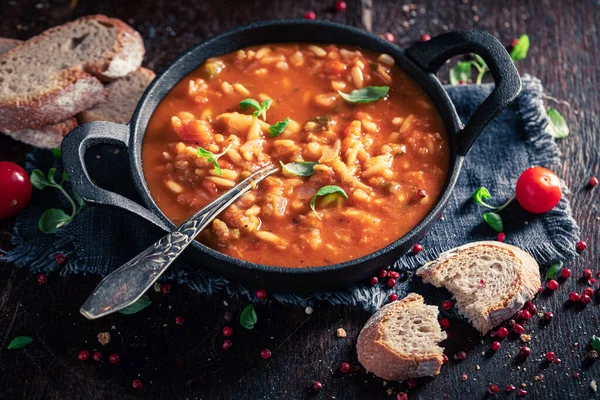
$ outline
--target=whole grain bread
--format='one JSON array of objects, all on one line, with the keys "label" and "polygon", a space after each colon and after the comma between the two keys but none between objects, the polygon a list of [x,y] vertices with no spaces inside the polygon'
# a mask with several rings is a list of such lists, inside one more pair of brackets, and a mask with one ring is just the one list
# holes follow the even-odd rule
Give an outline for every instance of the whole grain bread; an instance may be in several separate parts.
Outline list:
[{"label": "whole grain bread", "polygon": [[110,121],[118,123],[128,123],[142,95],[149,84],[155,77],[155,73],[147,68],[140,67],[137,71],[106,85],[108,93],[106,101],[96,105],[78,115],[78,119],[82,123],[99,120]]},{"label": "whole grain bread", "polygon": [[484,241],[468,244],[451,250],[442,254],[435,260],[418,269],[416,273],[426,282],[438,287],[444,287],[450,291],[455,299],[458,312],[465,316],[483,335],[515,314],[525,303],[536,295],[541,284],[538,264],[529,254],[514,246],[498,242]]},{"label": "whole grain bread", "polygon": [[357,343],[358,360],[364,366],[366,370],[386,380],[397,381],[426,376],[433,376],[438,374],[443,363],[443,349],[437,344],[447,338],[446,333],[442,331],[437,319],[439,312],[437,307],[424,304],[423,297],[417,294],[411,293],[403,299],[392,302],[379,309],[367,322],[360,333]]},{"label": "whole grain bread", "polygon": [[1,55],[0,56],[0,132],[12,132],[26,128],[36,128],[62,121],[103,101],[107,95],[101,80],[108,81],[125,76],[137,70],[141,64],[145,52],[141,36],[132,28],[120,20],[100,15],[94,15],[81,18],[72,22],[50,29]]},{"label": "whole grain bread", "polygon": [[71,118],[55,124],[49,125],[39,128],[26,128],[18,131],[7,133],[5,134],[16,140],[28,144],[35,147],[44,148],[59,148],[64,137],[73,129],[78,126],[78,122],[76,118]]}]

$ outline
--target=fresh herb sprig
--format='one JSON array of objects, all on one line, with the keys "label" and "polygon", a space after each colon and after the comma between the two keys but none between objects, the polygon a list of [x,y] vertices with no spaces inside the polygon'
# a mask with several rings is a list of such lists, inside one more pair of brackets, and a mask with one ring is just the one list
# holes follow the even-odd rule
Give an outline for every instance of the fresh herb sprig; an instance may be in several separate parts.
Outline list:
[{"label": "fresh herb sprig", "polygon": [[346,101],[350,103],[369,103],[377,101],[384,97],[388,94],[389,90],[389,86],[370,86],[360,89],[354,90],[348,93],[344,93],[338,90],[339,95]]},{"label": "fresh herb sprig", "polygon": [[72,198],[63,185],[68,181],[67,173],[63,170],[59,183],[55,180],[56,168],[50,168],[46,177],[40,169],[33,170],[30,179],[33,186],[38,189],[42,190],[47,187],[51,187],[55,188],[61,192],[71,205],[71,214],[69,215],[62,210],[52,208],[45,211],[40,218],[38,222],[38,227],[41,232],[48,234],[54,234],[61,227],[66,225],[71,222],[74,218],[81,210],[85,204],[79,195],[75,191]]},{"label": "fresh herb sprig", "polygon": [[473,193],[472,197],[476,203],[489,209],[493,211],[491,211],[483,214],[483,219],[491,228],[497,232],[502,232],[504,228],[503,221],[501,217],[498,213],[504,209],[514,200],[515,196],[514,195],[501,205],[496,207],[486,203],[484,200],[492,199],[488,190],[484,187],[480,187]]},{"label": "fresh herb sprig", "polygon": [[206,158],[207,162],[212,162],[215,170],[219,176],[222,176],[222,171],[218,162],[218,159],[222,156],[227,153],[227,151],[231,148],[230,144],[224,151],[218,154],[215,154],[201,147],[198,147],[197,152],[198,157],[202,158]]},{"label": "fresh herb sprig", "polygon": [[320,163],[316,162],[292,162],[287,164],[283,164],[280,160],[280,164],[284,172],[291,175],[306,177],[312,176],[314,173],[314,166]]},{"label": "fresh herb sprig", "polygon": [[347,199],[348,199],[348,195],[346,193],[341,187],[334,185],[327,185],[329,186],[324,186],[320,188],[317,192],[312,198],[310,202],[310,207],[320,220],[320,217],[316,210],[316,203],[317,197],[330,195],[334,194],[338,194]]},{"label": "fresh herb sprig", "polygon": [[281,134],[288,126],[290,122],[290,118],[286,116],[285,120],[281,121],[278,122],[270,126],[268,130],[270,137],[273,138]]},{"label": "fresh herb sprig", "polygon": [[545,276],[545,280],[547,280],[554,279],[562,269],[564,264],[560,261],[558,261],[551,265],[551,266],[547,271]]},{"label": "fresh herb sprig", "polygon": [[547,110],[548,119],[550,130],[550,135],[556,138],[562,139],[569,135],[569,129],[567,125],[564,117],[555,109],[549,106]]},{"label": "fresh herb sprig", "polygon": [[148,307],[151,303],[151,302],[150,298],[146,295],[141,296],[136,302],[123,309],[118,312],[125,315],[129,315],[137,313]]},{"label": "fresh herb sprig", "polygon": [[273,102],[271,99],[265,99],[261,104],[257,100],[250,98],[240,101],[239,105],[242,110],[245,110],[250,107],[254,108],[255,110],[252,115],[257,119],[260,115],[266,122],[266,113],[269,108]]}]

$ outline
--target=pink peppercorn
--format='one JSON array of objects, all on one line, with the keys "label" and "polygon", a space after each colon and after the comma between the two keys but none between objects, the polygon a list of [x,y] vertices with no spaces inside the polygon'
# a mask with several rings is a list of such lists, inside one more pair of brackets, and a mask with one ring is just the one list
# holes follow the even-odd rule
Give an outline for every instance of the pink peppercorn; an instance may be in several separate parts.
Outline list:
[{"label": "pink peppercorn", "polygon": [[41,273],[37,275],[37,281],[38,285],[42,285],[46,284],[48,280],[47,276],[43,273]]},{"label": "pink peppercorn", "polygon": [[372,285],[376,285],[378,282],[378,278],[376,277],[372,277],[370,280],[370,284]]},{"label": "pink peppercorn", "polygon": [[392,302],[398,300],[398,295],[393,293],[388,296],[389,303],[390,302]]},{"label": "pink peppercorn", "polygon": [[552,291],[554,291],[558,289],[559,285],[557,281],[553,279],[550,279],[547,284],[547,288]]},{"label": "pink peppercorn", "polygon": [[89,359],[90,355],[89,351],[87,350],[81,350],[78,355],[78,359],[81,361],[86,361]]},{"label": "pink peppercorn", "polygon": [[591,301],[591,297],[585,294],[583,294],[580,300],[583,305],[586,305],[590,303]]},{"label": "pink peppercorn", "polygon": [[442,359],[444,364],[448,362],[449,361],[448,357],[445,353],[442,355]]},{"label": "pink peppercorn", "polygon": [[419,244],[415,244],[412,249],[413,253],[416,253],[414,254],[421,252],[423,250],[423,246]]},{"label": "pink peppercorn", "polygon": [[520,397],[524,397],[529,393],[524,389],[519,389],[517,396]]},{"label": "pink peppercorn", "polygon": [[177,316],[175,319],[176,326],[177,325],[183,325],[184,323],[184,317],[182,316]]},{"label": "pink peppercorn", "polygon": [[166,295],[171,293],[171,285],[167,283],[164,284],[162,284],[161,288],[161,292]]},{"label": "pink peppercorn", "polygon": [[515,324],[513,327],[513,332],[520,335],[521,334],[525,331],[523,326],[519,324]]},{"label": "pink peppercorn", "polygon": [[578,379],[580,375],[578,372],[573,373],[572,375],[574,379]]},{"label": "pink peppercorn", "polygon": [[498,351],[501,347],[501,343],[497,341],[496,341],[492,343],[492,348],[494,351]]},{"label": "pink peppercorn", "polygon": [[263,349],[260,354],[263,359],[269,359],[272,355],[271,351],[268,349]]},{"label": "pink peppercorn", "polygon": [[583,294],[591,297],[594,293],[594,292],[593,288],[589,287],[586,287],[583,292]]},{"label": "pink peppercorn", "polygon": [[312,389],[317,392],[322,390],[323,388],[323,384],[321,382],[317,381],[313,381]]},{"label": "pink peppercorn", "polygon": [[420,188],[417,192],[417,196],[420,198],[426,198],[427,196],[427,194],[425,190],[421,189]]},{"label": "pink peppercorn", "polygon": [[583,273],[583,275],[585,279],[589,279],[593,277],[592,271],[589,269],[585,269]]},{"label": "pink peppercorn", "polygon": [[506,237],[505,233],[501,232],[497,234],[497,241],[501,242],[505,242],[504,241]]},{"label": "pink peppercorn", "polygon": [[231,340],[227,339],[223,342],[222,346],[223,350],[227,350],[231,348],[233,343],[232,342]]},{"label": "pink peppercorn", "polygon": [[411,379],[407,380],[407,385],[409,389],[414,389],[417,385],[417,381],[414,379]]},{"label": "pink peppercorn", "polygon": [[340,365],[340,369],[339,367],[340,372],[345,373],[349,373],[351,369],[351,367],[349,363],[345,362],[341,362]]},{"label": "pink peppercorn", "polygon": [[139,390],[143,388],[143,383],[138,379],[137,379],[132,382],[133,389]]},{"label": "pink peppercorn", "polygon": [[442,303],[442,308],[445,310],[450,310],[452,308],[453,304],[451,300],[444,300]]},{"label": "pink peppercorn", "polygon": [[388,279],[386,284],[387,286],[387,287],[391,288],[395,286],[396,286],[396,280],[392,278],[390,279]]},{"label": "pink peppercorn", "polygon": [[555,358],[553,361],[554,364],[559,364],[561,363],[561,359],[559,358]]},{"label": "pink peppercorn", "polygon": [[425,42],[431,40],[431,36],[428,34],[422,34],[420,37],[420,41],[423,42]]},{"label": "pink peppercorn", "polygon": [[561,271],[561,276],[565,279],[569,278],[571,275],[571,270],[568,268],[563,268],[562,273]]},{"label": "pink peppercorn", "polygon": [[382,269],[379,273],[379,277],[383,279],[383,278],[387,277],[388,273],[387,271]]},{"label": "pink peppercorn", "polygon": [[336,1],[335,6],[336,11],[341,12],[345,11],[347,7],[347,5],[345,1]]},{"label": "pink peppercorn", "polygon": [[544,320],[548,321],[548,322],[552,320],[554,318],[554,314],[552,312],[548,311],[549,312],[545,312],[543,316]]},{"label": "pink peppercorn", "polygon": [[494,395],[498,394],[500,390],[498,386],[494,384],[490,384],[488,387],[488,392],[490,395]]},{"label": "pink peppercorn", "polygon": [[599,182],[598,178],[594,176],[593,176],[589,179],[588,184],[588,186],[591,188],[595,187]]},{"label": "pink peppercorn", "polygon": [[404,392],[399,392],[396,397],[396,400],[408,400],[408,395]]},{"label": "pink peppercorn", "polygon": [[390,32],[386,32],[386,33],[381,36],[381,37],[387,41],[392,43],[395,42],[395,38],[393,34]]},{"label": "pink peppercorn", "polygon": [[118,364],[120,360],[120,356],[117,354],[111,354],[109,357],[109,362],[112,364]]},{"label": "pink peppercorn", "polygon": [[263,300],[267,298],[267,291],[264,289],[260,289],[256,291],[255,294],[258,299]]},{"label": "pink peppercorn", "polygon": [[589,285],[593,285],[597,282],[596,278],[595,278],[591,277],[593,278],[588,279],[588,283]]},{"label": "pink peppercorn", "polygon": [[304,18],[308,20],[314,20],[316,19],[316,15],[315,12],[311,11],[309,11],[304,14]]},{"label": "pink peppercorn", "polygon": [[530,311],[528,310],[523,310],[521,316],[523,319],[528,320],[532,318],[532,315]]},{"label": "pink peppercorn", "polygon": [[505,392],[510,393],[517,389],[516,388],[514,385],[511,384],[505,387]]},{"label": "pink peppercorn", "polygon": [[65,264],[67,260],[66,257],[62,254],[58,254],[56,255],[55,256],[55,260],[57,264],[61,265]]},{"label": "pink peppercorn", "polygon": [[569,300],[572,302],[578,302],[580,300],[581,296],[579,293],[575,292],[571,292],[569,295]]},{"label": "pink peppercorn", "polygon": [[498,337],[503,338],[505,338],[508,334],[509,333],[507,328],[503,327],[500,327],[497,331],[496,333]]},{"label": "pink peppercorn", "polygon": [[400,273],[396,271],[389,271],[388,274],[389,277],[394,279],[398,279],[400,277]]},{"label": "pink peppercorn", "polygon": [[583,252],[587,247],[587,243],[584,241],[578,241],[576,245],[576,250],[579,252]]},{"label": "pink peppercorn", "polygon": [[531,353],[531,349],[529,347],[525,346],[521,346],[519,353],[519,356],[523,358],[527,358],[530,354]]},{"label": "pink peppercorn", "polygon": [[233,328],[232,328],[229,326],[225,326],[222,330],[222,332],[225,337],[229,337],[233,335]]},{"label": "pink peppercorn", "polygon": [[446,318],[441,318],[439,321],[441,328],[445,330],[449,328],[450,324],[450,321]]},{"label": "pink peppercorn", "polygon": [[456,354],[455,354],[454,358],[457,360],[464,360],[468,357],[467,356],[466,352],[462,351],[461,351]]},{"label": "pink peppercorn", "polygon": [[546,360],[551,362],[552,361],[556,358],[555,353],[554,353],[550,351],[551,352],[547,352],[545,355]]},{"label": "pink peppercorn", "polygon": [[94,352],[92,356],[93,360],[98,362],[102,360],[102,353],[97,351],[95,352]]}]

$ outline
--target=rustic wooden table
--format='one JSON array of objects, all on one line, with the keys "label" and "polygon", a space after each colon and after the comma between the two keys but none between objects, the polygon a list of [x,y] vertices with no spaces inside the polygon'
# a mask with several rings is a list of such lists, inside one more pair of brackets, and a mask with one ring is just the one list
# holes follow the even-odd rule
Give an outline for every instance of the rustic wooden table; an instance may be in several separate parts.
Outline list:
[{"label": "rustic wooden table", "polygon": [[[356,362],[354,344],[368,313],[348,307],[318,306],[312,315],[293,307],[270,303],[258,306],[260,320],[255,331],[235,332],[233,348],[225,353],[221,348],[225,312],[238,315],[245,302],[225,295],[206,298],[176,285],[170,295],[154,295],[153,311],[126,317],[119,315],[89,323],[78,314],[78,308],[99,279],[95,276],[51,276],[47,286],[38,286],[35,276],[0,263],[0,398],[13,399],[211,398],[269,399],[284,398],[390,398],[407,389],[406,384],[387,384],[361,371],[346,376],[337,371],[340,361]],[[188,2],[180,0],[81,1],[71,10],[68,1],[3,0],[1,7],[0,36],[25,39],[50,27],[87,14],[100,13],[120,18],[134,26],[144,37],[147,50],[145,65],[158,71],[180,52],[209,36],[251,21],[302,17],[307,10],[315,10],[317,17],[366,28],[377,34],[392,32],[400,46],[410,45],[424,32],[433,35],[456,29],[470,28],[488,30],[506,43],[526,32],[533,42],[528,58],[517,65],[521,71],[540,77],[549,94],[568,102],[571,106],[555,105],[567,118],[572,136],[560,142],[564,162],[559,173],[571,188],[572,207],[589,249],[569,266],[579,278],[584,268],[598,270],[600,241],[598,201],[600,192],[584,189],[589,176],[600,173],[600,4],[599,0],[527,1],[431,0],[408,4],[403,1],[347,0],[346,12],[334,12],[333,1],[204,1]],[[579,279],[569,279],[554,296],[538,298],[537,307],[556,312],[556,319],[546,327],[532,323],[533,339],[530,345],[535,355],[522,364],[516,364],[507,356],[517,354],[519,341],[508,341],[494,357],[486,353],[492,340],[488,337],[481,339],[472,328],[462,323],[453,324],[447,350],[450,355],[462,350],[468,351],[468,358],[462,362],[451,361],[437,378],[419,380],[419,387],[409,390],[409,398],[437,399],[484,398],[488,383],[526,385],[530,398],[596,398],[589,382],[600,379],[599,364],[584,361],[592,333],[600,334],[597,304],[580,311],[564,306],[568,291],[584,288]],[[22,163],[30,148],[0,136],[0,159]],[[77,361],[79,350],[101,348],[106,358],[110,352],[120,353],[120,364]],[[36,343],[23,351],[6,351],[7,342],[16,335],[31,335]],[[0,249],[10,249],[12,220],[0,221]],[[563,363],[549,367],[540,360],[547,350],[557,351]],[[95,336],[102,331],[111,331],[113,340],[105,347],[99,345]],[[321,381],[325,387],[318,395],[309,390],[313,380]],[[136,392],[130,383],[138,377],[144,382],[144,389]],[[266,362],[259,355],[263,348],[271,349],[273,357]],[[349,335],[344,339],[336,338],[335,329],[342,326]],[[185,315],[185,326],[174,325],[176,315]],[[460,379],[463,372],[469,376],[467,382]]]}]

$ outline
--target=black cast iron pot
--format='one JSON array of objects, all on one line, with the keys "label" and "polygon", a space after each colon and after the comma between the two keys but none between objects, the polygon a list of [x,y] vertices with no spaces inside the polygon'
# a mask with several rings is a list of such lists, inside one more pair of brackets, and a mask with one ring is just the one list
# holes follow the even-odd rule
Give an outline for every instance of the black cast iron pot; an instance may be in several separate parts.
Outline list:
[{"label": "black cast iron pot", "polygon": [[[277,291],[309,292],[326,290],[348,285],[373,275],[374,271],[393,262],[412,247],[435,223],[449,199],[459,175],[463,161],[473,143],[491,120],[516,98],[521,88],[521,82],[517,71],[503,45],[490,34],[476,31],[460,31],[443,34],[404,50],[378,37],[356,28],[327,22],[309,21],[271,21],[244,26],[205,40],[178,58],[153,81],[141,99],[129,125],[123,125],[107,122],[93,122],[78,127],[64,139],[62,146],[64,164],[75,190],[87,202],[119,207],[136,214],[165,230],[172,230],[175,226],[161,211],[151,197],[143,173],[142,144],[146,128],[155,108],[176,83],[203,63],[207,58],[229,53],[248,46],[280,42],[306,42],[357,45],[370,50],[392,55],[398,66],[423,88],[436,106],[445,124],[451,148],[450,170],[443,194],[433,209],[414,229],[386,247],[366,256],[343,263],[319,267],[285,268],[256,264],[229,257],[196,241],[187,251],[197,262],[199,267],[210,269],[230,279],[239,281],[253,288],[264,288]],[[476,53],[485,60],[495,81],[495,89],[463,127],[449,98],[435,74],[449,57],[467,53]],[[84,161],[84,155],[89,146],[106,143],[125,147],[128,151],[133,181],[144,203],[140,205],[122,196],[95,186],[87,173]]]}]

